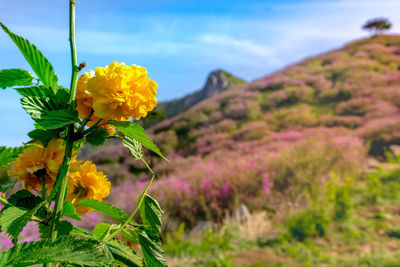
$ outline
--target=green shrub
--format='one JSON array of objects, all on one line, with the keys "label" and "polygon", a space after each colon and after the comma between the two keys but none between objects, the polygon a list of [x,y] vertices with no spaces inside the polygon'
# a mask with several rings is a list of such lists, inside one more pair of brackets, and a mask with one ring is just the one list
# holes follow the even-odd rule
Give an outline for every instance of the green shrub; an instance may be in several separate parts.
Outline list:
[{"label": "green shrub", "polygon": [[381,186],[380,175],[377,171],[367,175],[367,182],[368,194],[366,195],[367,203],[371,204],[375,204],[377,203],[379,198],[381,195]]},{"label": "green shrub", "polygon": [[310,237],[320,236],[324,236],[326,232],[329,222],[323,213],[319,211],[312,209],[308,209],[301,214],[292,217],[288,222],[288,229],[292,237],[300,241],[302,241]]},{"label": "green shrub", "polygon": [[387,230],[387,235],[392,238],[396,238],[400,239],[400,228],[392,228]]},{"label": "green shrub", "polygon": [[334,211],[333,218],[336,220],[342,220],[348,218],[349,214],[349,211],[352,207],[351,199],[350,194],[350,188],[348,184],[346,183],[345,185],[337,187],[335,194]]}]

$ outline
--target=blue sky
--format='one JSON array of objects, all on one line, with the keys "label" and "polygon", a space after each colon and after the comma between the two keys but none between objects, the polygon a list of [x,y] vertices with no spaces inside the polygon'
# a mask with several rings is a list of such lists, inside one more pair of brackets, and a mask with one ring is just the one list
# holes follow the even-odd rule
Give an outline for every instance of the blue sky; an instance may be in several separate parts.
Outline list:
[{"label": "blue sky", "polygon": [[[77,0],[77,37],[78,61],[86,61],[88,65],[87,70],[110,64],[114,60],[146,67],[152,79],[159,83],[158,96],[159,101],[167,100],[182,96],[202,87],[208,73],[213,70],[222,68],[248,81],[259,78],[309,56],[340,47],[345,43],[368,35],[359,28],[367,19],[379,16],[387,17],[393,22],[394,26],[391,32],[396,33],[400,32],[400,0],[299,1],[213,0],[194,1],[160,0],[154,1],[120,0]],[[70,76],[70,61],[68,41],[68,0],[1,0],[0,5],[0,19],[9,29],[33,42],[52,63],[59,78],[59,83],[68,87]],[[18,95],[11,89],[0,91],[0,124],[6,131],[0,131],[0,145],[20,145],[22,141],[27,141],[26,133],[33,129],[32,122],[20,107]],[[4,33],[0,32],[0,69],[9,68],[21,68],[30,69],[17,49]]]}]

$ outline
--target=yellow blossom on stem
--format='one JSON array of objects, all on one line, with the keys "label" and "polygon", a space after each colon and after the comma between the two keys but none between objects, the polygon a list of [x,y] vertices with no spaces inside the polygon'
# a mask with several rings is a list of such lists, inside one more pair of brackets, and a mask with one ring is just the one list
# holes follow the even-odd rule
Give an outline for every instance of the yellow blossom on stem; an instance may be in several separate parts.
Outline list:
[{"label": "yellow blossom on stem", "polygon": [[[39,173],[44,176],[45,180],[46,188],[48,192],[51,190],[58,173],[58,171],[62,163],[65,151],[65,147],[62,139],[51,139],[46,148],[40,141],[33,142],[35,145],[27,149],[19,155],[18,159],[12,163],[12,168],[9,172],[9,176],[16,176],[19,180],[23,181],[23,186],[28,190],[32,190],[41,189],[41,178]],[[71,159],[71,168],[74,170],[79,163],[76,159],[76,152]]]},{"label": "yellow blossom on stem", "polygon": [[[111,187],[111,183],[107,179],[103,172],[97,171],[96,165],[89,161],[85,161],[76,171],[70,172],[69,176],[68,185],[68,193],[67,200],[71,201],[75,204],[79,203],[80,200],[88,198],[93,199],[100,201],[109,195]],[[86,207],[78,206],[76,210],[78,214],[83,215],[87,212],[93,210]]]},{"label": "yellow blossom on stem", "polygon": [[126,121],[132,118],[138,120],[143,117],[146,117],[148,112],[154,109],[157,104],[156,96],[157,90],[157,84],[148,77],[146,69],[144,67],[133,65],[128,66],[123,63],[114,62],[108,66],[95,68],[95,76],[87,78],[86,88],[92,97],[94,114],[96,117],[111,120]]}]

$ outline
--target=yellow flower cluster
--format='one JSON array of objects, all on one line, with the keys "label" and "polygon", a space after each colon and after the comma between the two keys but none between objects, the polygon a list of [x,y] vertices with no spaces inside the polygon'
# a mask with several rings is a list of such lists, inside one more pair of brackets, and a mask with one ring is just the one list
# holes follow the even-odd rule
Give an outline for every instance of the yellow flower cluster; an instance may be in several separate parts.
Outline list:
[{"label": "yellow flower cluster", "polygon": [[106,120],[111,120],[126,121],[132,118],[138,120],[141,118],[146,117],[148,112],[154,109],[157,104],[156,96],[157,90],[157,84],[148,77],[146,68],[134,65],[128,66],[123,63],[114,62],[108,66],[95,68],[95,73],[86,73],[79,78],[76,97],[78,105],[78,111],[81,118],[86,117],[90,114],[91,109],[93,109],[95,118],[102,118]]},{"label": "yellow flower cluster", "polygon": [[[63,160],[65,148],[63,144],[63,140],[57,139],[51,139],[46,148],[41,142],[35,142],[33,146],[27,149],[22,153],[20,154],[18,159],[12,163],[12,170],[8,172],[10,176],[16,176],[19,180],[23,181],[23,186],[28,190],[34,190],[41,189],[41,181],[40,172],[44,175],[46,187],[49,191],[53,186],[55,181],[60,167]],[[71,170],[75,169],[79,163],[76,159],[76,152],[71,159]]]},{"label": "yellow flower cluster", "polygon": [[[68,183],[68,193],[67,200],[71,200],[74,204],[79,202],[81,200],[87,198],[94,199],[100,201],[104,198],[108,196],[110,192],[111,184],[107,179],[103,172],[98,172],[96,166],[91,161],[86,161],[80,166],[79,171],[70,173]],[[88,211],[93,211],[87,207],[79,206],[76,209],[77,213],[81,215],[85,214]]]},{"label": "yellow flower cluster", "polygon": [[[41,190],[41,175],[44,175],[47,194],[49,194],[54,185],[58,172],[63,160],[65,149],[63,144],[63,140],[57,139],[52,139],[46,147],[39,142],[35,142],[35,146],[30,147],[20,154],[17,160],[12,163],[12,169],[8,174],[12,176],[16,176],[19,180],[23,181],[23,187],[28,190]],[[109,195],[110,191],[111,185],[103,173],[97,171],[96,166],[89,161],[83,162],[76,160],[76,152],[71,159],[70,169],[68,177],[68,195],[67,199],[72,201],[76,204],[81,200],[85,198],[95,199],[100,201]],[[90,209],[78,206],[76,211],[83,216]]]}]

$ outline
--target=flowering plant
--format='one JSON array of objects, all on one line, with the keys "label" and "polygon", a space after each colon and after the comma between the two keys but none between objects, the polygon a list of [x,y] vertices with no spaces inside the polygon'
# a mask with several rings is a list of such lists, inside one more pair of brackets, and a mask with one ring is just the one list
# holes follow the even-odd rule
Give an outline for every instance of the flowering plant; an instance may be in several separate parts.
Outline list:
[{"label": "flowering plant", "polygon": [[[85,67],[85,63],[78,65],[75,44],[75,0],[70,0],[70,41],[72,65],[71,85],[69,89],[58,85],[58,80],[50,63],[35,46],[25,39],[11,32],[7,27],[0,23],[1,27],[17,46],[38,78],[33,77],[28,71],[20,69],[6,69],[0,71],[0,88],[13,87],[22,96],[21,103],[23,108],[35,122],[35,129],[27,134],[31,140],[22,146],[14,148],[0,147],[0,167],[9,166],[9,175],[18,179],[10,184],[0,186],[0,201],[3,207],[0,212],[0,227],[10,238],[14,245],[10,250],[0,253],[0,266],[26,266],[36,264],[64,266],[167,266],[160,246],[161,217],[163,213],[157,201],[146,194],[155,174],[143,158],[143,146],[163,157],[159,150],[141,127],[130,120],[143,118],[157,105],[156,96],[157,84],[148,77],[146,69],[142,67],[115,62],[104,68],[96,68],[94,72],[87,72],[78,79],[79,72]],[[95,165],[89,161],[83,162],[76,159],[79,151],[86,143],[96,146],[102,145],[110,137],[119,138],[136,160],[141,160],[151,173],[152,177],[140,197],[133,213],[129,216],[122,210],[102,200],[110,194],[111,185],[103,172],[98,171]],[[75,226],[70,222],[74,220],[83,220],[80,216],[93,211],[101,212],[120,222],[115,224],[103,223],[97,224],[92,232]],[[39,224],[41,241],[18,243],[22,230],[32,221]],[[22,189],[6,198],[6,192],[14,187],[17,180],[22,181]],[[115,237],[121,236],[130,242],[140,245],[141,250],[130,247]],[[139,211],[141,223],[136,222],[132,219]]]}]

